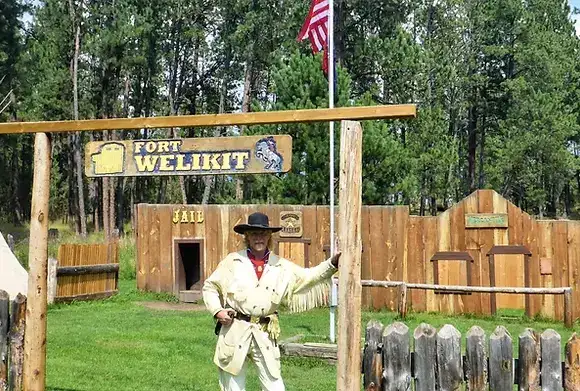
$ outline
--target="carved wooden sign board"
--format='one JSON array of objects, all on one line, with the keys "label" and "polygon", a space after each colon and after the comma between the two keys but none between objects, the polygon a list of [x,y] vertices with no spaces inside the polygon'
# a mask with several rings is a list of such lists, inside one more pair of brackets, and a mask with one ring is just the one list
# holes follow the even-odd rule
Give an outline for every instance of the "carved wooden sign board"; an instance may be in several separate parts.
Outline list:
[{"label": "carved wooden sign board", "polygon": [[467,229],[472,228],[508,228],[508,215],[503,213],[479,213],[475,214],[465,214],[465,226]]},{"label": "carved wooden sign board", "polygon": [[288,135],[261,135],[257,136],[223,137],[215,138],[162,139],[89,142],[85,149],[85,173],[87,177],[198,175],[276,173],[288,172],[291,168],[292,152],[292,138]]}]

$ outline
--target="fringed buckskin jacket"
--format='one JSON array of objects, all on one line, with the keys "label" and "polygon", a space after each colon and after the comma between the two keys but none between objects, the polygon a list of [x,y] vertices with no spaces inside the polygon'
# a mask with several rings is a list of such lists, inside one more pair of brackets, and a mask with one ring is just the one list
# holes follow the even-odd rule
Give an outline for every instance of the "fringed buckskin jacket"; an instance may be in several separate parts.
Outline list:
[{"label": "fringed buckskin jacket", "polygon": [[[203,288],[203,297],[206,307],[213,316],[221,310],[230,308],[239,313],[255,317],[267,317],[275,313],[283,301],[291,312],[305,311],[320,306],[327,305],[330,288],[330,277],[338,270],[327,260],[313,268],[303,268],[271,252],[260,281],[257,277],[253,265],[247,255],[245,250],[230,254],[220,262],[217,268],[205,282]],[[280,352],[277,344],[263,328],[260,324],[235,319],[231,325],[222,327],[219,334],[213,362],[223,370],[234,375],[239,374],[248,353],[253,336],[260,351],[263,355],[270,375],[275,378],[280,378]]]}]

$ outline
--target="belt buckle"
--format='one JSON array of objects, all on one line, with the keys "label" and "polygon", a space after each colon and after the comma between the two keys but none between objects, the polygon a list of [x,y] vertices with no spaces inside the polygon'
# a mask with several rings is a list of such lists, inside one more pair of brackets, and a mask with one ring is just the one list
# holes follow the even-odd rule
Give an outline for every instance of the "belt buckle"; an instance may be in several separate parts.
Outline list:
[{"label": "belt buckle", "polygon": [[260,318],[259,316],[250,316],[250,323],[259,324]]}]

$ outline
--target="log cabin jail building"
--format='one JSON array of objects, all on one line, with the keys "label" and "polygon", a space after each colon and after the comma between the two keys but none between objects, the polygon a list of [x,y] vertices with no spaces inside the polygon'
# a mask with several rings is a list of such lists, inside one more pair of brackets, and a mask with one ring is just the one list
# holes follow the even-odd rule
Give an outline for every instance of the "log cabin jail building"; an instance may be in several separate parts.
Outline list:
[{"label": "log cabin jail building", "polygon": [[[478,190],[440,215],[423,217],[410,215],[408,206],[362,206],[362,279],[385,280],[448,285],[489,286],[573,287],[573,319],[580,317],[580,221],[562,220],[537,220],[492,190]],[[233,226],[246,221],[249,214],[259,211],[268,215],[272,225],[281,225],[283,230],[274,235],[274,252],[304,267],[315,266],[329,256],[330,224],[329,206],[272,205],[165,205],[137,204],[136,227],[137,287],[142,290],[173,293],[183,301],[199,300],[202,284],[228,253],[244,248],[243,237],[233,231]],[[491,314],[491,293],[452,294],[412,289],[408,297],[408,306],[416,311]],[[524,309],[527,301],[532,313],[560,320],[564,317],[564,298],[560,295],[495,295],[496,308]],[[363,287],[363,307],[395,310],[397,305],[397,289]],[[491,259],[495,266],[490,268]]]}]

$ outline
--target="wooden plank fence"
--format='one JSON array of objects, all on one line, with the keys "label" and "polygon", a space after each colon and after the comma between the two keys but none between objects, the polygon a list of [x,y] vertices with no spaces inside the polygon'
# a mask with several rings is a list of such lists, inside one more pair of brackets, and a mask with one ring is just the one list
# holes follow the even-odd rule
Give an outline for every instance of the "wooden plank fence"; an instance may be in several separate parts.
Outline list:
[{"label": "wooden plank fence", "polygon": [[18,294],[14,301],[10,301],[8,293],[0,289],[0,391],[20,391],[22,388],[22,375],[24,355],[24,339],[25,325],[26,303],[26,297],[20,294]]},{"label": "wooden plank fence", "polygon": [[58,253],[58,266],[55,271],[57,283],[55,302],[68,302],[76,300],[87,300],[103,298],[111,296],[118,292],[118,281],[119,267],[118,258],[119,254],[118,247],[118,241],[115,240],[107,243],[91,244],[61,244]]},{"label": "wooden plank fence", "polygon": [[399,321],[384,327],[379,321],[371,320],[367,325],[363,355],[363,378],[364,390],[382,390],[387,391],[410,390],[413,382],[415,391],[452,390],[466,389],[472,391],[510,391],[517,385],[518,390],[567,391],[580,391],[580,339],[575,332],[565,344],[565,361],[561,363],[561,336],[550,328],[540,334],[534,330],[528,328],[518,336],[518,354],[515,358],[512,338],[504,326],[498,326],[487,341],[484,330],[477,326],[471,328],[465,336],[465,351],[462,351],[461,334],[453,325],[445,325],[438,331],[430,325],[423,323],[416,328],[412,336],[408,327]]}]

